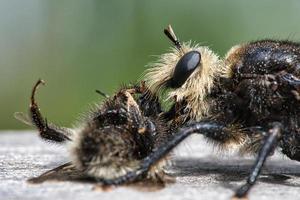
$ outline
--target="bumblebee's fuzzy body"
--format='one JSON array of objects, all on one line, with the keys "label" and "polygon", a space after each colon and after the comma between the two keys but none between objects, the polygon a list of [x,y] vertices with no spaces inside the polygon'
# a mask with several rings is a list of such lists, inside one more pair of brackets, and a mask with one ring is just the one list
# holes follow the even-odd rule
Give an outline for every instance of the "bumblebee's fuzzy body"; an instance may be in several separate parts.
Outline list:
[{"label": "bumblebee's fuzzy body", "polygon": [[[159,114],[153,109],[151,114],[145,115],[146,110],[139,103],[139,99],[135,98],[136,89],[123,88],[116,95],[108,99],[91,114],[83,125],[83,127],[77,134],[71,147],[73,162],[78,168],[84,171],[88,175],[95,178],[104,179],[115,178],[135,169],[139,166],[139,161],[145,157],[167,137],[167,129],[159,118]],[[152,95],[152,99],[148,101],[156,105],[150,106],[159,106],[159,104],[156,97]],[[156,174],[147,174],[154,179],[156,175],[163,172],[162,166]]]},{"label": "bumblebee's fuzzy body", "polygon": [[[121,88],[114,96],[108,98],[102,103],[95,108],[83,119],[78,128],[71,129],[59,128],[45,121],[40,112],[34,96],[37,88],[43,81],[39,80],[33,89],[31,101],[30,111],[32,123],[37,127],[43,139],[53,142],[65,142],[68,144],[71,156],[71,162],[49,171],[36,178],[32,179],[32,182],[41,182],[50,179],[62,179],[62,176],[70,176],[64,178],[67,180],[74,175],[69,171],[73,171],[81,179],[85,177],[93,179],[101,183],[101,180],[116,178],[136,169],[140,166],[140,161],[146,157],[156,148],[160,145],[167,139],[169,133],[166,125],[160,117],[161,112],[162,112],[158,98],[147,89],[144,84]],[[167,164],[168,159],[165,157],[155,164],[143,178],[149,180],[160,183],[164,183],[164,171],[163,167]]]}]

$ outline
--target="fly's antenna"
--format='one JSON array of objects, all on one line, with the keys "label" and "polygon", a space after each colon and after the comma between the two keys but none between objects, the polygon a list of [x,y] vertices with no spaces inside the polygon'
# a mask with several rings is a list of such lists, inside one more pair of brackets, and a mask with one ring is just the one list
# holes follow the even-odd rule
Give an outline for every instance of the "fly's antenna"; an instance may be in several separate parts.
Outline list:
[{"label": "fly's antenna", "polygon": [[182,48],[181,43],[179,41],[172,28],[171,25],[167,25],[169,26],[165,29],[164,30],[164,34],[173,42],[175,46],[178,50],[183,51]]}]

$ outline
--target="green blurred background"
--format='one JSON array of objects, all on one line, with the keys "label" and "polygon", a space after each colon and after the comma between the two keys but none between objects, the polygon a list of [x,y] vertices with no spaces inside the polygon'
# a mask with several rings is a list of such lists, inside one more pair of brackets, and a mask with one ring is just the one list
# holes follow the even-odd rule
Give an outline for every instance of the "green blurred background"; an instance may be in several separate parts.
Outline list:
[{"label": "green blurred background", "polygon": [[43,112],[48,119],[60,125],[70,126],[80,113],[88,110],[90,104],[101,100],[100,96],[95,93],[94,89],[100,89],[110,94],[118,88],[120,84],[137,80],[148,62],[155,60],[154,56],[165,52],[171,45],[162,33],[163,28],[171,23],[181,40],[192,40],[211,47],[215,51],[223,56],[230,47],[237,43],[264,38],[285,39],[300,41],[300,1],[264,0],[225,0],[221,1],[207,0],[203,1],[187,0],[153,0],[149,1],[133,0],[120,1],[106,0],[0,0],[0,103],[0,129],[21,129],[28,128],[13,118],[13,112],[18,111],[27,112],[31,88],[38,78],[43,78],[48,84],[41,89],[37,97]]}]

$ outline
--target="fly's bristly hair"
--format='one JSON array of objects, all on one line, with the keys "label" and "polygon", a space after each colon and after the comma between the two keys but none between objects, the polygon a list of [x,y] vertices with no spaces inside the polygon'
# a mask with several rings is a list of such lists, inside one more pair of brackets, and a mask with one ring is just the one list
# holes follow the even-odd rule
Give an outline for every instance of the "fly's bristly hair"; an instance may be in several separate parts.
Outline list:
[{"label": "fly's bristly hair", "polygon": [[207,47],[200,46],[197,44],[194,45],[190,42],[186,42],[181,44],[180,50],[176,47],[171,48],[171,52],[161,55],[157,61],[148,65],[149,67],[146,72],[144,77],[150,89],[155,93],[165,89],[169,82],[172,78],[176,64],[184,55],[186,53],[193,51],[199,52],[201,55],[201,61],[199,65],[181,87],[172,89],[167,91],[167,100],[174,99],[179,102],[182,101],[186,101],[186,105],[185,109],[187,113],[185,117],[188,117],[195,120],[199,120],[206,116],[208,116],[210,111],[210,103],[208,98],[207,100],[207,94],[209,94],[214,86],[217,78],[222,76],[226,76],[227,70],[222,60],[212,51]]}]

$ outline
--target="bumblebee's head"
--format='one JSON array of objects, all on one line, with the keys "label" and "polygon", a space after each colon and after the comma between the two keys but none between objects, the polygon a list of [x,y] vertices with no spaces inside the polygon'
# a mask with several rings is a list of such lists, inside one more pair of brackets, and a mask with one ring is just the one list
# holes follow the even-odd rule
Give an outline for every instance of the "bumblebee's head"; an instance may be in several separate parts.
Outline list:
[{"label": "bumblebee's head", "polygon": [[173,42],[175,47],[170,50],[172,52],[161,55],[159,59],[156,63],[150,64],[150,68],[146,72],[145,79],[150,89],[154,92],[161,90],[168,89],[167,94],[170,99],[176,97],[177,101],[185,100],[187,103],[186,109],[188,109],[191,117],[194,119],[199,119],[204,115],[208,113],[208,106],[205,99],[210,92],[214,84],[215,77],[221,76],[223,66],[217,55],[212,52],[208,47],[204,47],[197,45],[192,45],[191,42],[181,44],[177,38],[170,25],[164,31],[167,37]]}]

